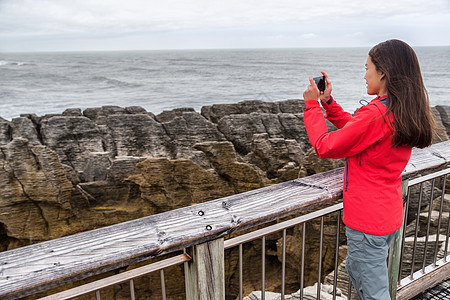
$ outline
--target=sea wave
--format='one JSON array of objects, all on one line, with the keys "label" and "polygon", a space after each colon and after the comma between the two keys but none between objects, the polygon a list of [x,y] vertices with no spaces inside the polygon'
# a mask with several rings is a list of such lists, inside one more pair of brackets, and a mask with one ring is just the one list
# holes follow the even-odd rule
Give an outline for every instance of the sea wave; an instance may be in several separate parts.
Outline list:
[{"label": "sea wave", "polygon": [[4,60],[0,60],[0,66],[8,66],[6,65],[21,66],[26,65],[28,64],[24,62],[8,61]]},{"label": "sea wave", "polygon": [[95,76],[91,77],[91,79],[96,82],[107,83],[105,84],[111,85],[115,87],[138,87],[142,86],[142,84],[132,83],[124,81],[117,79],[111,78],[104,76]]}]

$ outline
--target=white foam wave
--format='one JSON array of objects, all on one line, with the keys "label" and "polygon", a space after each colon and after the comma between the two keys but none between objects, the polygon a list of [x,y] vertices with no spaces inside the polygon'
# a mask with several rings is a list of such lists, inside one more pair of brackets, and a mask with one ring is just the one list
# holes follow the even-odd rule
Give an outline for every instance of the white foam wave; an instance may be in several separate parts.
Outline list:
[{"label": "white foam wave", "polygon": [[16,62],[12,61],[0,60],[0,66],[10,65],[21,66],[26,65],[26,63],[24,62]]}]

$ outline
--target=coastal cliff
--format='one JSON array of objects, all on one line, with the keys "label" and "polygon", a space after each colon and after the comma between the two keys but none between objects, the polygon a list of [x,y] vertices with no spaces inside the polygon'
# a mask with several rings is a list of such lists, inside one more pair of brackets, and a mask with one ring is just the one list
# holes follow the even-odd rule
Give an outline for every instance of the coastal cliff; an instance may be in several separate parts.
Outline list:
[{"label": "coastal cliff", "polygon": [[[155,115],[140,107],[125,107],[106,106],[99,108],[69,109],[58,115],[23,115],[10,121],[0,118],[0,251],[60,237],[219,198],[343,166],[343,160],[318,159],[309,143],[303,121],[303,100],[287,100],[278,102],[246,101],[234,104],[222,104],[203,107],[200,113],[190,108],[180,108]],[[450,133],[450,106],[437,106],[433,110],[441,130],[441,139],[447,140]],[[277,238],[268,241],[268,269],[279,272]],[[312,238],[308,241],[307,260],[316,261],[318,241]],[[288,249],[288,267],[295,273],[298,253],[293,249]],[[333,266],[334,252],[325,250],[324,270]],[[252,245],[246,252],[247,258],[258,257]],[[298,283],[297,273],[286,285]],[[318,227],[311,224],[307,231],[316,232]],[[295,234],[287,238],[298,239],[299,235]],[[330,239],[334,239],[334,232],[329,231]],[[334,125],[328,124],[329,130],[335,130]]]}]

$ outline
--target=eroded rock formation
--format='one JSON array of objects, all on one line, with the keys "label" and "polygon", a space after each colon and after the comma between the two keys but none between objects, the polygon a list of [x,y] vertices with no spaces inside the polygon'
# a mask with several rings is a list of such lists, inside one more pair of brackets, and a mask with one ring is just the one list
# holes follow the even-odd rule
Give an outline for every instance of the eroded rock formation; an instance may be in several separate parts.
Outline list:
[{"label": "eroded rock formation", "polygon": [[[108,106],[99,108],[77,109],[68,109],[59,115],[23,115],[10,121],[0,119],[0,162],[4,166],[1,171],[0,191],[3,195],[0,201],[3,213],[0,220],[3,250],[145,216],[159,212],[234,194],[276,183],[314,172],[305,160],[305,153],[310,149],[302,119],[302,102],[297,99],[271,103],[259,101],[250,101],[233,104],[204,107],[201,114],[189,108],[182,108],[164,112],[156,116],[140,107],[122,107]],[[27,177],[21,180],[18,174]],[[9,217],[13,211],[14,218]]]}]

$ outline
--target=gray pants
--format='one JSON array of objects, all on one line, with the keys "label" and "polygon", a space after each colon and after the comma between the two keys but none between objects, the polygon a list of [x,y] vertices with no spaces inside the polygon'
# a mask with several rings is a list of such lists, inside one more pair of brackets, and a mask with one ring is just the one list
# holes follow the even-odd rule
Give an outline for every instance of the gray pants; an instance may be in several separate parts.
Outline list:
[{"label": "gray pants", "polygon": [[391,299],[389,293],[389,285],[387,267],[386,261],[390,244],[395,236],[395,232],[387,235],[374,235],[361,232],[346,226],[346,232],[348,249],[346,261],[346,267],[347,271],[360,300],[366,300],[370,299],[379,300],[387,300]]}]

